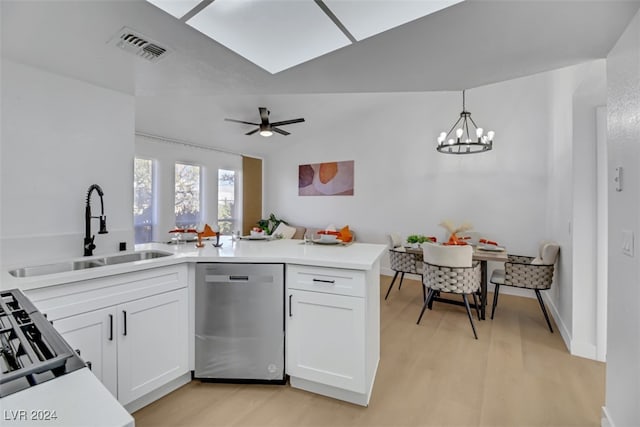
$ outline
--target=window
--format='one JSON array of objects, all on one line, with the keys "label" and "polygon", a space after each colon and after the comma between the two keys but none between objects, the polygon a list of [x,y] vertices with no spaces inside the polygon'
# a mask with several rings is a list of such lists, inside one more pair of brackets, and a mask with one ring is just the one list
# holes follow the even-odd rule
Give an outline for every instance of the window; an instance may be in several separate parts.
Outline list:
[{"label": "window", "polygon": [[177,227],[185,228],[186,227],[194,227],[201,222],[200,177],[201,177],[200,166],[175,163],[175,223]]},{"label": "window", "polygon": [[236,173],[233,171],[220,169],[218,172],[218,224],[220,232],[227,234],[229,234],[234,231],[236,222],[235,205],[235,179]]},{"label": "window", "polygon": [[134,158],[134,198],[133,209],[135,237],[135,243],[146,243],[152,241],[154,212],[153,211],[153,161],[148,159]]}]

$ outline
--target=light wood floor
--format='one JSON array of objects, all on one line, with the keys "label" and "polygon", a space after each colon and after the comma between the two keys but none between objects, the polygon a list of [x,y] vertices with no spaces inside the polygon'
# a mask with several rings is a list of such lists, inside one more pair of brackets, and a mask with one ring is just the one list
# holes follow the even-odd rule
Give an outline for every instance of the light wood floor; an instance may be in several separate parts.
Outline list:
[{"label": "light wood floor", "polygon": [[381,359],[369,407],[365,408],[284,386],[213,384],[194,381],[133,414],[137,427],[158,426],[549,426],[599,426],[604,396],[605,364],[569,355],[558,332],[550,333],[535,299],[501,295],[495,319],[477,322],[479,340],[474,340],[464,307],[435,303],[433,310],[426,312],[420,325],[415,324],[421,305],[421,289],[418,282],[405,280],[402,290],[394,289],[386,302],[383,297],[389,282],[389,277],[381,276]]}]

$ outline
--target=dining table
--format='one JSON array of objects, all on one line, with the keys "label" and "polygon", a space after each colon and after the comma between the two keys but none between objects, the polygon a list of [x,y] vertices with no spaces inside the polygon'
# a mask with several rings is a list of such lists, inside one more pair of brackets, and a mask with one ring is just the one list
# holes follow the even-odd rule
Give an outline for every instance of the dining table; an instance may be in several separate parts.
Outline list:
[{"label": "dining table", "polygon": [[[487,263],[490,261],[503,263],[508,261],[508,255],[505,247],[491,247],[494,245],[485,245],[481,246],[475,245],[472,260],[480,262],[481,266],[480,306],[480,319],[485,321],[486,317],[488,278],[488,268]],[[416,254],[417,262],[423,262],[423,252],[422,248],[406,247],[406,252]],[[452,300],[446,298],[436,297],[436,301],[459,305],[464,305],[463,302]]]}]

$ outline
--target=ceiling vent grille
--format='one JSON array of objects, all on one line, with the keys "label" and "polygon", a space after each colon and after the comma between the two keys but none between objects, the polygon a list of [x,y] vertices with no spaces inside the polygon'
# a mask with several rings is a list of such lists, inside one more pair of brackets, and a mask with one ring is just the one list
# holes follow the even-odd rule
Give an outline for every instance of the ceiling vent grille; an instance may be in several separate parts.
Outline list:
[{"label": "ceiling vent grille", "polygon": [[154,63],[158,62],[169,54],[171,50],[165,47],[161,46],[156,42],[138,32],[137,32],[126,27],[123,27],[110,41],[111,44],[135,55]]}]

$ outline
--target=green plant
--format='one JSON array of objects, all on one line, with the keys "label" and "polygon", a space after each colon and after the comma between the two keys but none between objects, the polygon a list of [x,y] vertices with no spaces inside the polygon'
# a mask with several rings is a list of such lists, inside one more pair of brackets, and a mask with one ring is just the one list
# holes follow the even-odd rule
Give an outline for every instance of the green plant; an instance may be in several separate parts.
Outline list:
[{"label": "green plant", "polygon": [[271,235],[280,223],[284,223],[285,225],[289,224],[285,221],[276,217],[272,212],[267,219],[262,219],[257,222],[257,225],[263,230],[264,230],[267,235]]},{"label": "green plant", "polygon": [[411,244],[419,243],[420,244],[429,241],[434,241],[436,240],[432,237],[428,237],[423,235],[411,235],[407,237],[407,242]]}]

